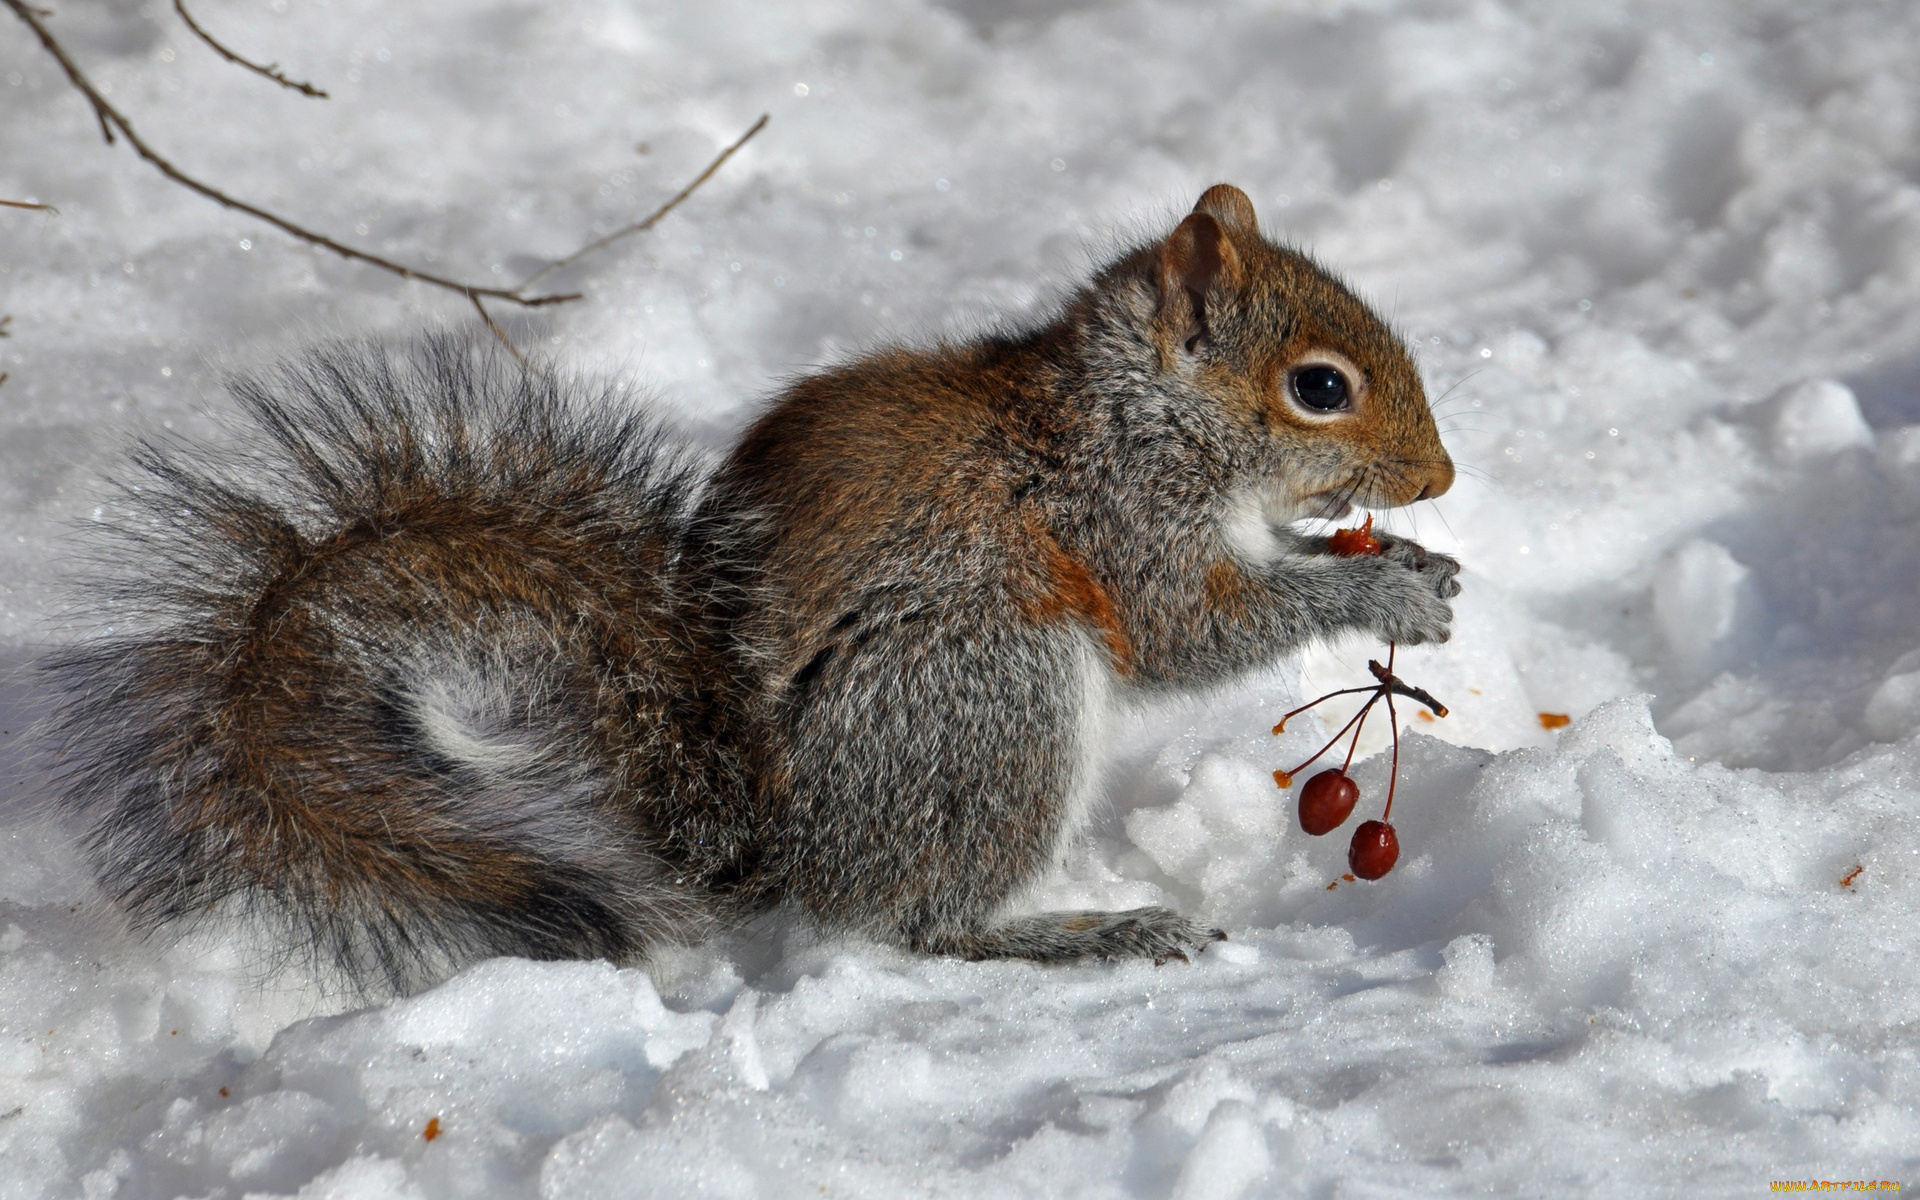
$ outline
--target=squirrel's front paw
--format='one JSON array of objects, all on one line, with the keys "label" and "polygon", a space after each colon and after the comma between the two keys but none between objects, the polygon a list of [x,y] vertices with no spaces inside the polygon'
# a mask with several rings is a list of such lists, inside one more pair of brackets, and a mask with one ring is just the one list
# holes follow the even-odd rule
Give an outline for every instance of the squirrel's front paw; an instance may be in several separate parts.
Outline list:
[{"label": "squirrel's front paw", "polygon": [[1451,556],[1432,551],[1411,540],[1388,534],[1382,533],[1374,536],[1381,544],[1380,557],[1396,563],[1431,580],[1435,592],[1441,599],[1449,599],[1459,594],[1461,589],[1456,577],[1461,568],[1459,561]]},{"label": "squirrel's front paw", "polygon": [[1408,645],[1449,640],[1453,613],[1449,601],[1462,590],[1456,577],[1461,565],[1451,556],[1428,550],[1411,540],[1385,535],[1376,535],[1382,543],[1380,557],[1395,568],[1388,573],[1390,600],[1376,625],[1376,632],[1387,641]]}]

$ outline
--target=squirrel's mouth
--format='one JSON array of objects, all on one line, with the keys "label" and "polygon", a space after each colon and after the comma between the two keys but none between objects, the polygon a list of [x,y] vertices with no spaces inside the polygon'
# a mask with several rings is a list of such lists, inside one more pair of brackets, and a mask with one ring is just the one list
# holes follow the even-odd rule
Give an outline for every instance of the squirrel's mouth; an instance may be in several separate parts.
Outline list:
[{"label": "squirrel's mouth", "polygon": [[1335,484],[1304,494],[1299,501],[1300,509],[1307,515],[1331,520],[1345,517],[1358,505],[1371,509],[1395,508],[1434,498],[1448,491],[1453,480],[1452,463],[1444,458],[1437,461],[1394,460],[1369,466]]},{"label": "squirrel's mouth", "polygon": [[1341,519],[1353,511],[1353,489],[1347,485],[1304,496],[1301,505],[1304,516],[1327,520]]}]

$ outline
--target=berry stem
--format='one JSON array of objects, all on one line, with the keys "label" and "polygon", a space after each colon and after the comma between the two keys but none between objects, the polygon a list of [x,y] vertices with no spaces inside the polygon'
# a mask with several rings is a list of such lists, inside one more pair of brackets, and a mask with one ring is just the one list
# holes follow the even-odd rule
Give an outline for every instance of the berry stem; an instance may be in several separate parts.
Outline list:
[{"label": "berry stem", "polygon": [[1375,689],[1377,694],[1362,707],[1354,724],[1354,730],[1347,754],[1341,769],[1344,774],[1348,771],[1357,748],[1358,741],[1364,728],[1365,720],[1370,710],[1379,699],[1378,689]]},{"label": "berry stem", "polygon": [[[1318,759],[1330,749],[1358,723],[1377,700],[1378,696],[1368,701],[1361,710],[1324,745],[1307,759],[1286,774],[1295,776],[1306,767]],[[1357,689],[1361,690],[1377,690],[1375,689]]]},{"label": "berry stem", "polygon": [[[1395,791],[1397,783],[1399,745],[1397,715],[1393,701],[1393,688],[1383,685],[1381,692],[1385,699],[1389,712],[1389,717],[1392,740],[1392,754],[1389,779],[1389,788],[1385,808],[1381,818],[1383,822],[1390,820]],[[1391,674],[1396,646],[1390,642],[1387,672],[1391,679]]]},{"label": "berry stem", "polygon": [[1284,714],[1272,731],[1276,736],[1284,732],[1287,721],[1293,717],[1333,698],[1344,695],[1365,692],[1375,692],[1379,691],[1378,684],[1339,690],[1329,693]]}]

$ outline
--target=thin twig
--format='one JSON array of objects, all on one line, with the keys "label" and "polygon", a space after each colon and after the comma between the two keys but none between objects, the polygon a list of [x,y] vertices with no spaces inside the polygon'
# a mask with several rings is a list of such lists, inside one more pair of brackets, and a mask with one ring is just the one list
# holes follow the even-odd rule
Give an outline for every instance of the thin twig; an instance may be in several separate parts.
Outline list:
[{"label": "thin twig", "polygon": [[45,212],[51,214],[58,215],[58,209],[53,206],[39,203],[16,201],[0,199],[0,206],[35,211]]},{"label": "thin twig", "polygon": [[531,371],[532,367],[522,353],[511,340],[506,332],[495,320],[486,308],[480,296],[469,291],[468,297],[483,322],[486,326],[524,369]]},{"label": "thin twig", "polygon": [[762,114],[758,120],[734,142],[719,153],[697,177],[668,201],[642,220],[617,230],[546,266],[521,282],[518,290],[525,291],[543,280],[624,237],[650,229],[709,179],[725,162],[768,124],[771,114]]},{"label": "thin twig", "polygon": [[[650,229],[714,175],[727,160],[767,125],[771,114],[763,114],[749,129],[717,155],[688,185],[644,219],[590,243],[564,258],[551,263],[522,281],[515,290],[524,292],[554,274],[604,248],[620,238]],[[524,368],[534,370],[500,325],[495,322],[478,297],[470,295],[475,307],[488,327]]]},{"label": "thin twig", "polygon": [[528,296],[525,285],[517,289],[481,287],[412,268],[346,245],[258,207],[236,199],[184,173],[146,144],[136,133],[127,119],[110,105],[73,62],[25,0],[0,0],[34,31],[44,47],[62,67],[72,84],[87,98],[109,144],[113,142],[115,129],[124,136],[138,155],[172,181],[225,207],[250,215],[294,237],[349,259],[385,270],[406,279],[422,282],[465,295],[501,300],[527,307],[541,307],[578,300],[582,293]]},{"label": "thin twig", "polygon": [[228,49],[198,24],[185,8],[183,0],[174,0],[175,11],[192,32],[224,59],[264,77],[284,87],[308,96],[322,99],[329,98],[327,92],[305,82],[294,81],[286,77],[278,68],[277,63],[270,63],[264,66],[255,63]]}]

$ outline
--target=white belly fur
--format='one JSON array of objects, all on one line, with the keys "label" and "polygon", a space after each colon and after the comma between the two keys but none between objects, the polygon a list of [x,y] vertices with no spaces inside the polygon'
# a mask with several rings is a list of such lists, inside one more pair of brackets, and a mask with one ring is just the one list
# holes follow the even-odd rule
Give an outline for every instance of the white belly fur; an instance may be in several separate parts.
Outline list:
[{"label": "white belly fur", "polygon": [[1062,817],[1048,861],[1057,869],[1064,861],[1070,845],[1089,825],[1101,789],[1103,760],[1107,744],[1112,702],[1113,674],[1106,651],[1088,635],[1078,636],[1074,683],[1078,692],[1073,771],[1062,806]]}]

